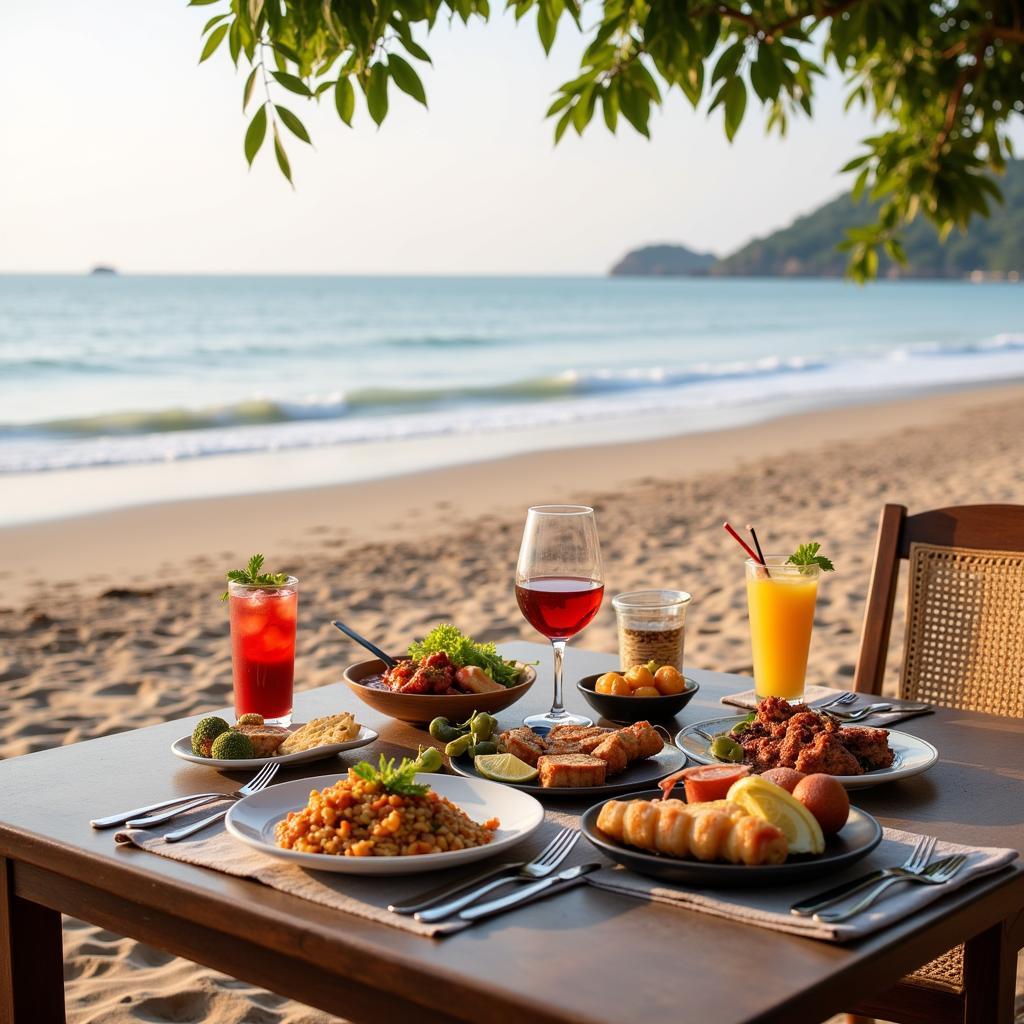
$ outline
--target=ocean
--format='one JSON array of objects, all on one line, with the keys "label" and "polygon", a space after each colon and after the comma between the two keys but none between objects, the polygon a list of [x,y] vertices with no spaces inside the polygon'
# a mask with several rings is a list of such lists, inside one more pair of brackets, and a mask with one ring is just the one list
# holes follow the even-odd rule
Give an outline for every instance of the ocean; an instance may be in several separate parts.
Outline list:
[{"label": "ocean", "polygon": [[[141,276],[0,276],[0,488],[8,492],[0,522],[24,521],[39,515],[17,496],[34,476],[103,467],[162,466],[235,454],[330,448],[332,481],[409,469],[399,442],[421,441],[416,459],[429,464],[545,446],[555,430],[561,444],[727,426],[797,409],[881,398],[899,393],[1024,377],[1024,291],[1017,285],[950,282],[882,282],[864,288],[830,280]],[[71,487],[57,514],[104,506],[102,495],[85,500]],[[114,488],[107,505],[143,499]],[[215,484],[185,487],[185,494],[216,492]],[[360,447],[373,445],[372,466]]]}]

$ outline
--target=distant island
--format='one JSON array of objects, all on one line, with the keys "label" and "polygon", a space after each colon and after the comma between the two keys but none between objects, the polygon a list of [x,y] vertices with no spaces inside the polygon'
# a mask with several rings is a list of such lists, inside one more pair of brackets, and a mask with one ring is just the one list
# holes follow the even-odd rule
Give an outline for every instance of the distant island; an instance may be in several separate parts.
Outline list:
[{"label": "distant island", "polygon": [[119,272],[114,267],[107,265],[96,265],[89,272],[91,276],[115,275]]},{"label": "distant island", "polygon": [[699,274],[707,274],[712,266],[718,261],[713,254],[695,252],[681,245],[659,244],[647,246],[629,253],[612,268],[610,273],[614,276],[679,276]]},{"label": "distant island", "polygon": [[[871,221],[873,214],[872,203],[856,203],[847,194],[796,220],[793,224],[762,239],[755,239],[732,254],[719,259],[676,245],[657,244],[632,250],[609,271],[614,276],[690,276],[694,275],[743,276],[840,277],[845,273],[846,255],[835,248],[848,229]],[[902,266],[880,256],[879,276],[894,278],[955,278],[1024,280],[1024,160],[1009,163],[1006,174],[996,180],[1004,195],[1005,204],[994,206],[991,219],[974,217],[968,235],[954,233],[942,244],[931,225],[919,217],[902,236],[909,264]]]}]

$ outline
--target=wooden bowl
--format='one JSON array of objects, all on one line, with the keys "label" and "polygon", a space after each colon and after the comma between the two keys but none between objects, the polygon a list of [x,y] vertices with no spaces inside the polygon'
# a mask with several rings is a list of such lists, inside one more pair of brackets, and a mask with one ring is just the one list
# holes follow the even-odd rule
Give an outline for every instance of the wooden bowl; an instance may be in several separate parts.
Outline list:
[{"label": "wooden bowl", "polygon": [[344,680],[352,691],[363,701],[375,710],[389,717],[414,724],[427,724],[436,717],[444,717],[453,722],[466,721],[475,710],[495,714],[510,706],[523,697],[536,680],[536,672],[531,666],[524,666],[525,681],[514,686],[482,694],[435,695],[407,694],[365,686],[363,681],[369,677],[382,674],[386,667],[379,658],[351,665],[344,671]]}]

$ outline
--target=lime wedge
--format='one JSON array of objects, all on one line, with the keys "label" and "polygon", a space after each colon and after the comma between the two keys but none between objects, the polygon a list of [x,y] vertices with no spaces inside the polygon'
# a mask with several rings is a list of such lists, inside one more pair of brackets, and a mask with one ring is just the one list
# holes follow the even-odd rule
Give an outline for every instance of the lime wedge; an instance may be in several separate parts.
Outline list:
[{"label": "lime wedge", "polygon": [[474,761],[477,772],[485,778],[493,781],[505,783],[522,783],[531,781],[537,778],[539,771],[511,753],[500,753],[494,754],[478,755]]},{"label": "lime wedge", "polygon": [[739,780],[731,787],[727,796],[728,801],[738,804],[751,815],[773,824],[785,834],[789,852],[796,854],[802,853],[819,854],[824,852],[825,845],[823,833],[817,820],[809,810],[786,790],[759,776],[753,775]]}]

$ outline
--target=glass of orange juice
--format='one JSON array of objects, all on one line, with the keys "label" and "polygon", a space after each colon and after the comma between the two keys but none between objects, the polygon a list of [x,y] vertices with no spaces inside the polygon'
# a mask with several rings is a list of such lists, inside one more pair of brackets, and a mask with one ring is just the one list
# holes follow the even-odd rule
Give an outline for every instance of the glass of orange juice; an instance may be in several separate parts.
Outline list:
[{"label": "glass of orange juice", "polygon": [[813,624],[820,570],[818,565],[790,565],[781,557],[769,556],[764,566],[752,559],[746,560],[746,578],[753,664],[756,694],[759,699],[771,696],[783,698],[791,702],[799,702],[803,699],[808,654]]}]

